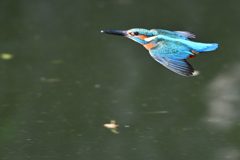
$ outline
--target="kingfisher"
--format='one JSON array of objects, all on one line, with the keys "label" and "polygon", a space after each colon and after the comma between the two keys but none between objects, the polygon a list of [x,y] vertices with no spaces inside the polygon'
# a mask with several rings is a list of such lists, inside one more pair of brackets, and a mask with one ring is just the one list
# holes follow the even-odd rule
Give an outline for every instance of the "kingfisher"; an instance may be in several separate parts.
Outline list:
[{"label": "kingfisher", "polygon": [[172,31],[160,29],[151,29],[151,30],[139,28],[134,28],[129,30],[102,30],[101,33],[105,33],[110,34],[123,36],[131,39],[143,45],[149,52],[152,58],[167,68],[176,73],[180,75],[189,77],[193,75],[195,69],[191,65],[186,59],[189,58],[193,58],[200,53],[203,52],[216,50],[218,47],[218,43],[203,43],[190,41],[196,37],[193,32],[185,31]]}]

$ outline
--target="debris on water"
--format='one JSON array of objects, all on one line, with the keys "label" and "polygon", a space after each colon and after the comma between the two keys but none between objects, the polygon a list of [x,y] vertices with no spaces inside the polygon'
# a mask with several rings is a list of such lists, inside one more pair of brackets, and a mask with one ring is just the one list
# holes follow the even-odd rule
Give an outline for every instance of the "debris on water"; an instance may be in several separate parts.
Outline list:
[{"label": "debris on water", "polygon": [[109,128],[111,132],[118,134],[120,132],[117,132],[116,128],[119,126],[115,124],[115,120],[111,120],[110,123],[111,124],[104,124],[104,127]]},{"label": "debris on water", "polygon": [[13,58],[13,55],[8,53],[2,53],[1,56],[2,59],[5,60],[9,60]]},{"label": "debris on water", "polygon": [[144,112],[141,114],[157,114],[170,113],[167,111],[155,111],[151,112]]},{"label": "debris on water", "polygon": [[8,107],[10,105],[8,104],[0,104],[0,107]]},{"label": "debris on water", "polygon": [[49,83],[54,82],[59,82],[61,80],[58,78],[49,78],[41,77],[40,81],[41,80],[43,82]]},{"label": "debris on water", "polygon": [[100,84],[95,84],[94,87],[96,88],[100,88],[101,87]]}]

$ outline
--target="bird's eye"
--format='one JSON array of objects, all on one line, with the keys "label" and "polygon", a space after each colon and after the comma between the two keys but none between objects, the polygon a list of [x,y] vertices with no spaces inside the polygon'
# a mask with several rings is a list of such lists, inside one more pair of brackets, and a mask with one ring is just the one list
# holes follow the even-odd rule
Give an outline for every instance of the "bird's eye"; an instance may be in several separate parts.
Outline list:
[{"label": "bird's eye", "polygon": [[134,32],[134,35],[139,35],[139,32]]}]

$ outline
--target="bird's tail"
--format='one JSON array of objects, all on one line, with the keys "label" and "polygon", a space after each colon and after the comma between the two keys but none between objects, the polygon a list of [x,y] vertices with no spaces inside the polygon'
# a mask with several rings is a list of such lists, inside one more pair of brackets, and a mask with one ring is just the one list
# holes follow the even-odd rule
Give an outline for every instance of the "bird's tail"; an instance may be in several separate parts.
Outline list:
[{"label": "bird's tail", "polygon": [[156,36],[158,37],[154,36],[149,38],[146,38],[150,41],[156,39],[154,38],[158,38],[160,40],[164,39],[167,40],[178,42],[179,42],[185,45],[191,49],[192,50],[197,52],[212,51],[218,48],[218,44],[216,43],[206,43],[194,42],[189,40],[181,39],[171,38],[167,36],[161,35]]},{"label": "bird's tail", "polygon": [[189,47],[198,52],[212,51],[217,49],[218,48],[218,44],[216,43],[203,43],[188,41],[187,44]]},{"label": "bird's tail", "polygon": [[218,44],[216,43],[204,43],[206,44],[202,43],[205,45],[205,48],[203,48],[203,51],[212,51],[217,49],[218,48]]}]

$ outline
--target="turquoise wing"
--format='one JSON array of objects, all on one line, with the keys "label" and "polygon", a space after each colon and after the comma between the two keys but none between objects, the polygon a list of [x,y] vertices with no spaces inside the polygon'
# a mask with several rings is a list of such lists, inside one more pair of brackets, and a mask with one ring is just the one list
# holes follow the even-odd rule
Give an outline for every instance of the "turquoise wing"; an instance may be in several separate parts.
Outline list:
[{"label": "turquoise wing", "polygon": [[154,44],[157,46],[152,48],[149,51],[152,57],[156,57],[154,56],[161,57],[170,57],[176,59],[185,59],[190,55],[194,55],[194,54],[190,52],[190,50],[188,46],[183,44],[182,42],[177,41],[173,41],[161,39],[159,39],[154,42]]},{"label": "turquoise wing", "polygon": [[186,59],[179,59],[167,58],[161,57],[157,57],[153,59],[155,59],[155,60],[167,68],[178,74],[184,76],[188,76],[186,77],[193,75],[194,69],[187,61]]},{"label": "turquoise wing", "polygon": [[182,45],[182,43],[178,42],[174,41],[176,42],[165,40],[158,40],[157,45],[156,47],[150,49],[150,55],[158,62],[167,68],[178,74],[185,76],[190,76],[193,74],[194,70],[194,68],[187,62],[186,58],[193,53],[186,51],[189,50],[186,46]]}]

